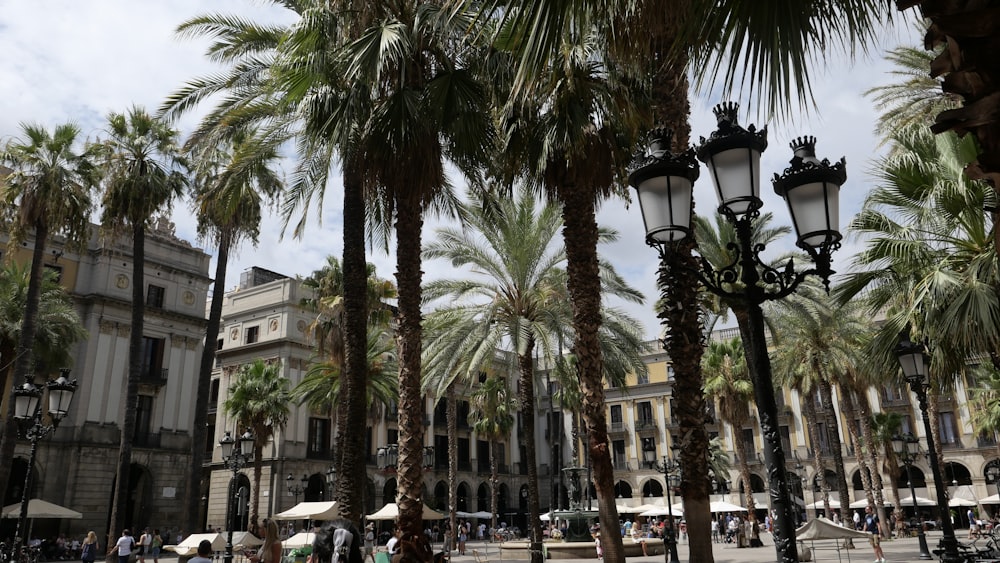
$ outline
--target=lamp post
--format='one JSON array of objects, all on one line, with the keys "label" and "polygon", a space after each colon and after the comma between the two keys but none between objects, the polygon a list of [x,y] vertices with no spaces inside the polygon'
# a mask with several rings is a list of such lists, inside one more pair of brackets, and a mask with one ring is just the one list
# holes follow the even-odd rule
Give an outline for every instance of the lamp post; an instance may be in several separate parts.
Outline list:
[{"label": "lamp post", "polygon": [[894,350],[902,369],[904,377],[917,397],[923,421],[927,443],[927,454],[935,485],[938,507],[941,519],[942,537],[939,544],[941,561],[948,563],[960,563],[965,560],[958,550],[958,543],[950,516],[947,496],[938,462],[938,457],[933,438],[931,424],[928,413],[927,391],[930,387],[924,346],[909,340],[908,336],[901,335],[900,341]]},{"label": "lamp post", "polygon": [[286,486],[289,494],[293,495],[294,500],[294,504],[298,504],[298,497],[305,492],[308,486],[308,477],[304,474],[300,480],[301,485],[295,483],[294,479],[291,473],[289,473],[286,478]]},{"label": "lamp post", "polygon": [[334,500],[334,496],[336,483],[336,470],[335,465],[331,464],[331,465],[325,473],[326,477],[326,481],[328,492],[328,498],[325,500]]},{"label": "lamp post", "polygon": [[[912,477],[912,465],[915,460],[918,453],[918,440],[912,433],[908,433],[904,436],[898,435],[892,437],[893,447],[895,453],[905,466],[915,512],[916,514],[916,499],[915,490]],[[919,558],[923,560],[931,560],[932,557],[929,551],[922,523],[918,528],[918,541],[920,553]],[[912,452],[909,444],[914,444]]]},{"label": "lamp post", "polygon": [[986,468],[985,476],[994,483],[997,489],[997,494],[999,500],[1000,498],[1000,468],[996,465],[991,465]]},{"label": "lamp post", "polygon": [[656,469],[664,474],[666,485],[666,496],[669,526],[667,526],[666,534],[664,539],[665,549],[665,559],[666,563],[679,561],[677,553],[675,529],[672,508],[671,489],[680,485],[680,479],[679,472],[680,468],[679,464],[668,455],[664,455],[661,462],[656,463]]},{"label": "lamp post", "polygon": [[[733,263],[716,268],[702,257],[701,267],[694,272],[705,289],[740,305],[746,313],[745,344],[765,448],[763,454],[768,469],[771,506],[776,511],[774,542],[781,563],[798,562],[793,507],[787,485],[784,450],[781,441],[761,304],[788,296],[808,275],[816,275],[828,286],[832,254],[840,245],[841,235],[838,229],[839,190],[846,179],[845,161],[832,163],[815,158],[815,138],[801,137],[790,144],[794,152],[790,166],[772,180],[774,190],[786,200],[797,235],[797,246],[807,253],[816,267],[796,272],[792,259],[778,269],[759,259],[765,247],[753,238],[753,227],[763,205],[759,195],[760,155],[767,145],[766,130],[739,127],[736,117],[738,104],[728,102],[714,108],[719,127],[697,148],[697,158],[706,163],[720,200],[719,212],[734,226],[739,243],[728,245],[734,255]],[[644,154],[636,157],[630,167],[629,184],[636,188],[646,230],[646,243],[658,249],[661,261],[661,279],[666,279],[667,259],[679,242],[692,235],[691,218],[693,184],[700,174],[693,149],[676,155],[669,151],[671,132],[665,129],[653,129]]]},{"label": "lamp post", "polygon": [[423,465],[424,469],[432,469],[434,465],[435,459],[435,450],[433,446],[424,446],[423,451]]},{"label": "lamp post", "polygon": [[219,443],[224,466],[232,472],[227,499],[226,519],[227,537],[224,559],[224,563],[233,563],[233,530],[235,526],[233,519],[235,515],[234,502],[238,494],[238,486],[237,491],[233,491],[234,484],[238,483],[237,477],[243,468],[254,460],[254,437],[249,429],[237,440],[240,447],[236,448],[237,442],[227,430]]},{"label": "lamp post", "polygon": [[58,378],[48,382],[45,386],[48,392],[48,407],[47,412],[52,424],[45,424],[42,417],[41,401],[43,392],[42,387],[34,384],[27,375],[23,384],[13,389],[14,415],[20,435],[31,443],[27,469],[22,490],[18,522],[8,561],[14,561],[21,550],[22,536],[26,530],[29,498],[31,487],[32,468],[35,462],[38,442],[43,438],[56,430],[60,422],[66,415],[77,387],[77,381],[68,379],[70,369],[62,368]]}]

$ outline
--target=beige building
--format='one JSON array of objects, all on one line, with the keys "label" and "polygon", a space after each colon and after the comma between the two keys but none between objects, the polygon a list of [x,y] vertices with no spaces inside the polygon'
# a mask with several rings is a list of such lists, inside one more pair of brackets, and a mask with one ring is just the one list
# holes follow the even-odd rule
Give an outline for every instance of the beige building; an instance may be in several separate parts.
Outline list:
[{"label": "beige building", "polygon": [[[243,274],[239,288],[226,294],[210,410],[210,423],[214,428],[213,452],[209,472],[205,525],[224,527],[227,493],[232,473],[223,466],[218,442],[228,430],[234,437],[242,433],[221,409],[230,385],[239,367],[257,358],[280,362],[283,374],[294,386],[302,380],[315,354],[307,329],[316,316],[300,305],[311,293],[299,280],[254,267]],[[304,500],[312,501],[332,498],[326,475],[332,466],[334,429],[328,413],[310,412],[309,407],[292,404],[288,425],[278,430],[264,453],[259,513],[265,516],[283,511]],[[488,442],[479,438],[467,423],[469,402],[461,399],[458,409],[458,510],[468,512],[489,510],[489,471]],[[366,504],[369,514],[395,499],[396,482],[393,469],[379,469],[377,455],[378,449],[398,442],[395,407],[373,409],[363,430],[368,458]],[[430,506],[443,509],[447,506],[447,439],[444,401],[435,406],[433,398],[426,397],[425,446],[434,448],[433,460],[424,477],[425,497]],[[525,468],[521,462],[523,449],[511,445],[523,443],[518,424],[501,452],[500,513],[516,513],[526,510]],[[241,471],[238,519],[242,525],[249,514],[246,503],[252,476],[252,466]]]},{"label": "beige building", "polygon": [[[62,531],[78,537],[92,529],[102,536],[109,519],[118,455],[127,373],[131,294],[134,283],[144,283],[146,299],[143,366],[125,523],[133,529],[151,525],[165,529],[180,522],[190,448],[196,379],[204,335],[209,255],[175,236],[173,225],[162,219],[147,235],[145,253],[145,280],[132,280],[132,255],[129,239],[103,240],[93,226],[89,242],[79,254],[66,250],[58,241],[49,245],[44,266],[59,273],[63,284],[72,295],[89,336],[75,347],[71,376],[80,382],[68,415],[55,432],[39,442],[29,496],[73,508],[83,514],[82,520],[40,520],[34,523],[34,536],[43,537]],[[28,465],[30,443],[19,439],[4,505],[19,502]],[[0,521],[0,537],[12,537],[16,519]],[[20,261],[30,261],[30,242],[14,258]],[[47,366],[53,370],[64,366]]]}]

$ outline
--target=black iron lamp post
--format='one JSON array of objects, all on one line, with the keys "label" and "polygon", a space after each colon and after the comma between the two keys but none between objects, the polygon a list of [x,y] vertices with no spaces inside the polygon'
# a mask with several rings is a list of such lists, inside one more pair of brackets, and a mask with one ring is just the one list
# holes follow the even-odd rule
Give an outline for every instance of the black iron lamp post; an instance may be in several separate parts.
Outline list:
[{"label": "black iron lamp post", "polygon": [[668,455],[664,455],[661,462],[656,463],[656,469],[664,474],[666,487],[666,498],[669,524],[666,529],[666,534],[664,538],[665,550],[665,560],[667,563],[680,561],[677,554],[677,542],[672,508],[671,489],[680,486],[680,467],[678,463]]},{"label": "black iron lamp post", "polygon": [[948,563],[960,563],[966,559],[959,553],[957,540],[948,507],[947,493],[938,463],[938,457],[932,433],[932,428],[928,413],[927,391],[930,386],[924,345],[910,341],[908,336],[901,335],[900,341],[894,350],[902,369],[904,377],[917,397],[923,421],[927,443],[927,457],[931,468],[937,496],[937,502],[941,520],[942,536],[939,545],[941,561]]},{"label": "black iron lamp post", "polygon": [[328,493],[328,498],[325,500],[334,500],[334,496],[336,483],[336,470],[335,465],[331,464],[331,465],[325,473],[326,477],[326,481]]},{"label": "black iron lamp post", "polygon": [[997,491],[998,499],[1000,499],[1000,468],[996,465],[991,465],[987,467],[985,472],[985,476],[995,484]]},{"label": "black iron lamp post", "polygon": [[13,562],[20,551],[26,529],[29,498],[32,483],[31,479],[37,453],[37,444],[42,438],[55,431],[62,420],[67,415],[70,403],[77,388],[77,381],[68,379],[71,370],[64,368],[60,370],[60,377],[45,384],[48,394],[48,407],[47,411],[51,424],[45,424],[41,407],[43,388],[35,384],[26,376],[23,385],[13,388],[14,414],[20,435],[31,443],[27,470],[23,485],[17,527],[8,560]]},{"label": "black iron lamp post", "polygon": [[433,446],[425,446],[423,449],[423,465],[424,469],[432,469],[434,465],[435,459],[435,450]]},{"label": "black iron lamp post", "polygon": [[228,532],[224,558],[224,563],[233,563],[233,536],[235,511],[234,502],[238,494],[237,478],[241,470],[253,461],[254,455],[254,436],[248,429],[237,442],[227,430],[219,443],[224,466],[232,472],[229,495],[227,497],[226,519]]},{"label": "black iron lamp post", "polygon": [[[912,435],[912,432],[905,435],[897,435],[892,438],[894,452],[906,468],[907,477],[916,514],[916,496],[912,476],[912,466],[918,454],[918,439]],[[929,551],[922,523],[918,528],[918,541],[920,553],[919,558],[923,560],[931,560],[932,557]]]},{"label": "black iron lamp post", "polygon": [[[703,258],[696,275],[707,290],[740,304],[747,313],[749,332],[745,344],[764,443],[764,460],[768,468],[771,507],[776,511],[774,542],[781,563],[798,562],[794,510],[787,485],[786,457],[781,442],[761,304],[788,296],[807,276],[816,275],[828,286],[832,254],[840,245],[838,222],[840,186],[846,181],[845,160],[832,163],[815,158],[815,138],[805,136],[790,143],[794,153],[790,166],[771,180],[775,191],[786,200],[797,235],[797,246],[808,254],[815,267],[796,272],[792,259],[779,268],[761,261],[764,246],[753,239],[754,220],[760,216],[760,155],[767,145],[766,129],[744,128],[736,123],[737,103],[725,103],[714,108],[719,127],[697,149],[697,158],[706,163],[720,201],[719,211],[734,227],[739,241],[728,245],[734,256],[733,263],[717,268]],[[669,151],[671,131],[657,128],[650,133],[648,147],[630,166],[629,184],[636,188],[645,225],[647,243],[659,250],[662,271],[666,269],[666,258],[675,250],[677,243],[692,235],[691,218],[693,184],[699,174],[694,149],[675,155]]]},{"label": "black iron lamp post", "polygon": [[286,478],[286,486],[289,494],[293,495],[294,500],[294,504],[298,504],[298,497],[305,492],[308,486],[308,477],[304,474],[299,482],[301,483],[300,485],[295,483],[294,478],[290,472]]}]

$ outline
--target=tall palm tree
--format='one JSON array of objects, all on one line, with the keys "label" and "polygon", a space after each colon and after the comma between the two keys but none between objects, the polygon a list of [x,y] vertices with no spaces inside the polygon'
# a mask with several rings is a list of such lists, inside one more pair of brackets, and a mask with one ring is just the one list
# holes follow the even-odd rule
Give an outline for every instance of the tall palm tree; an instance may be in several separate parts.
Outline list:
[{"label": "tall palm tree", "polygon": [[503,441],[508,439],[515,422],[514,413],[514,403],[509,395],[509,387],[505,378],[496,374],[490,374],[473,394],[470,403],[469,421],[474,431],[489,442],[491,505],[491,529],[497,529],[497,495],[499,486],[497,452]]},{"label": "tall palm tree", "polygon": [[215,363],[216,342],[219,334],[226,283],[229,253],[245,239],[257,245],[261,216],[261,206],[266,198],[273,198],[282,187],[282,181],[272,168],[277,157],[276,150],[251,150],[243,144],[250,138],[245,132],[235,132],[233,141],[194,148],[194,204],[198,219],[199,236],[212,239],[217,243],[216,267],[204,348],[200,362],[197,384],[195,414],[191,445],[191,463],[187,482],[186,529],[195,529],[200,505],[200,486],[207,434],[207,415],[212,373]]},{"label": "tall palm tree", "polygon": [[[473,203],[460,207],[465,229],[443,229],[438,232],[438,239],[425,248],[425,257],[449,259],[454,266],[472,269],[473,278],[435,280],[426,285],[425,294],[429,300],[450,297],[456,304],[440,308],[429,315],[429,322],[446,328],[429,345],[433,356],[444,360],[428,367],[438,398],[460,373],[467,380],[493,362],[497,349],[509,345],[517,364],[511,368],[519,373],[520,405],[525,412],[534,412],[535,349],[548,356],[554,348],[553,335],[568,332],[574,340],[579,336],[566,329],[571,312],[567,306],[566,274],[558,267],[568,260],[562,248],[552,246],[563,224],[558,207],[550,204],[538,208],[533,196],[525,191],[515,200],[485,195],[475,197]],[[619,311],[609,308],[601,314],[613,321],[606,323],[609,336],[599,339],[597,346],[606,347],[602,340],[611,341],[622,350],[611,355],[615,358],[638,357],[638,335],[628,336],[637,323],[623,318]],[[525,451],[528,473],[529,513],[539,513],[539,495],[534,443],[527,441]],[[626,285],[606,264],[602,264],[603,289],[607,294],[634,301],[642,297]],[[534,432],[534,415],[522,417],[523,436],[532,436]],[[533,536],[540,537],[537,518],[532,518]],[[442,349],[458,351],[448,356],[432,351]],[[600,238],[613,239],[613,235],[606,233]]]},{"label": "tall palm tree", "polygon": [[[21,128],[22,137],[8,140],[0,151],[0,166],[10,171],[0,176],[0,219],[10,234],[9,248],[14,250],[31,238],[33,246],[27,290],[24,300],[16,352],[3,357],[13,358],[13,378],[14,382],[32,377],[35,344],[43,282],[43,265],[46,246],[53,235],[63,235],[69,248],[79,248],[89,235],[89,217],[92,207],[91,192],[95,179],[92,155],[87,149],[79,150],[79,128],[73,124],[60,125],[50,131],[38,124],[22,123]],[[4,431],[0,443],[0,491],[6,490],[16,439],[16,425],[13,418],[14,401],[8,401],[8,408],[4,415]],[[0,398],[5,397],[11,387],[5,371],[0,390]]]},{"label": "tall palm tree", "polygon": [[742,342],[737,338],[726,341],[714,341],[710,342],[702,359],[702,372],[705,379],[704,388],[705,396],[718,402],[718,413],[721,419],[731,427],[733,435],[733,445],[746,498],[746,506],[751,519],[756,519],[754,498],[750,479],[749,458],[742,435],[742,429],[751,418],[749,409],[753,403],[753,386],[744,354]]},{"label": "tall palm tree", "polygon": [[[815,0],[815,10],[802,10],[800,1],[760,2],[689,0],[671,3],[671,10],[664,10],[660,2],[610,3],[601,0],[554,2],[539,0],[492,0],[480,3],[484,14],[501,14],[507,25],[497,27],[518,40],[514,99],[518,99],[548,68],[553,53],[559,51],[567,35],[598,26],[615,59],[647,66],[652,87],[654,119],[674,130],[673,151],[686,151],[690,136],[688,86],[689,56],[694,55],[693,68],[713,68],[724,72],[695,73],[713,82],[722,79],[724,95],[748,85],[756,100],[772,114],[787,115],[795,100],[809,100],[808,62],[825,58],[834,46],[853,51],[855,45],[867,46],[877,40],[879,19],[887,14],[882,5],[872,0]],[[704,399],[700,395],[701,320],[698,311],[697,279],[688,273],[697,267],[690,240],[674,246],[659,276],[665,302],[679,304],[662,313],[668,329],[664,342],[668,353],[674,360],[677,401],[681,428],[691,440],[681,457],[692,556],[707,562],[713,561],[709,522],[708,490]],[[604,553],[614,561],[624,561],[622,553]],[[470,0],[452,0],[451,4],[465,6]],[[736,80],[740,76],[751,76],[751,80]],[[573,244],[583,243],[573,237]]]},{"label": "tall palm tree", "polygon": [[139,381],[143,367],[142,360],[145,293],[145,237],[147,228],[159,213],[166,212],[188,184],[188,179],[184,172],[185,164],[176,141],[177,133],[164,122],[151,116],[142,107],[134,106],[124,113],[110,113],[107,118],[106,137],[98,140],[94,147],[102,167],[103,194],[102,199],[102,224],[111,234],[130,233],[132,248],[132,293],[128,372],[120,446],[109,531],[109,538],[114,538],[122,525],[129,482],[133,435],[135,431]]},{"label": "tall palm tree", "polygon": [[250,511],[250,521],[252,528],[257,526],[259,512],[260,485],[263,463],[262,449],[274,435],[278,431],[284,427],[289,417],[289,380],[281,374],[282,366],[278,361],[268,362],[262,359],[257,359],[241,367],[229,389],[229,395],[223,403],[224,412],[235,420],[237,426],[250,430],[254,437],[253,480],[253,490]]}]

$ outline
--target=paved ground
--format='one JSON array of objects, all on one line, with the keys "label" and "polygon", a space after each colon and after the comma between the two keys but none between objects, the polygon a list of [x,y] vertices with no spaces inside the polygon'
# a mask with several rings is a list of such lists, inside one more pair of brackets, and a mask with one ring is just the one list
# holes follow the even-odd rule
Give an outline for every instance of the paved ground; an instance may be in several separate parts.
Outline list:
[{"label": "paved ground", "polygon": [[[730,544],[720,543],[714,545],[714,563],[766,563],[776,562],[777,558],[769,535],[761,534],[765,546],[760,548],[737,548]],[[812,561],[819,563],[830,562],[844,562],[865,563],[873,561],[874,557],[872,550],[867,541],[854,541],[855,549],[836,551],[834,541],[813,542]],[[887,563],[919,562],[919,550],[916,537],[894,540],[887,540],[882,543]],[[503,561],[499,544],[472,541],[468,542],[466,556],[461,556],[454,552],[452,558],[452,563],[477,563],[473,555],[474,549],[484,556],[488,563],[499,563]],[[628,557],[629,563],[664,563],[663,555],[644,557]],[[702,563],[689,560],[687,541],[680,541],[678,548],[678,553],[683,563]],[[931,532],[927,534],[928,544],[933,551],[941,537],[940,533]],[[159,558],[161,563],[177,563],[176,556],[168,552],[168,556]],[[511,563],[526,563],[522,560],[505,559]],[[147,557],[147,563],[152,563],[151,559]],[[964,538],[960,536],[960,541],[965,542]]]}]

